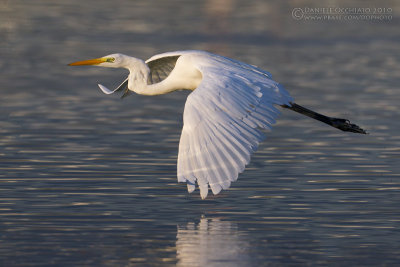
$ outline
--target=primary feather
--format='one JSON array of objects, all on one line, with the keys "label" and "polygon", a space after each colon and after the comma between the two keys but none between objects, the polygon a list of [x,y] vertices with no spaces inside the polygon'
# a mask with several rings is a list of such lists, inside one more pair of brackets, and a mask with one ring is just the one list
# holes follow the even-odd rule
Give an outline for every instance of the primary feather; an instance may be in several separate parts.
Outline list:
[{"label": "primary feather", "polygon": [[[179,149],[177,173],[179,182],[188,182],[188,192],[194,191],[196,181],[203,199],[207,196],[209,186],[214,194],[218,194],[221,190],[229,188],[231,183],[236,180],[238,176],[249,162],[251,154],[257,149],[259,143],[265,138],[261,129],[270,129],[279,113],[274,105],[289,105],[293,100],[283,87],[272,79],[270,74],[256,67],[234,60],[204,52],[177,52],[182,56],[190,55],[192,64],[202,73],[202,80],[199,86],[188,96],[185,106],[183,118],[183,127],[179,145]],[[171,56],[175,53],[168,53],[153,57],[149,61],[166,56]]]}]

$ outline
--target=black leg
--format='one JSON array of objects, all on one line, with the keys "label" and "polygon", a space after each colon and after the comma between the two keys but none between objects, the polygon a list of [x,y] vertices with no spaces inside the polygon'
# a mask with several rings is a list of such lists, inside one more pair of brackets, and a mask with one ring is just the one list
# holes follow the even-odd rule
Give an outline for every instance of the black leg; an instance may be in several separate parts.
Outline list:
[{"label": "black leg", "polygon": [[314,119],[318,120],[338,129],[345,131],[363,134],[367,134],[367,132],[358,126],[354,124],[351,124],[349,120],[346,119],[336,118],[329,117],[318,113],[301,106],[295,103],[290,103],[291,105],[292,106],[282,105],[282,107],[287,108],[294,111]]}]

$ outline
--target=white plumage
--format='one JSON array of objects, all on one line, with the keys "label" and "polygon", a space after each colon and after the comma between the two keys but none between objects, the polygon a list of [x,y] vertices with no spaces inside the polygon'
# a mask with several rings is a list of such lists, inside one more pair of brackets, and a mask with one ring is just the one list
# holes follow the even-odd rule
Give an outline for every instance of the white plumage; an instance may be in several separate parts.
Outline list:
[{"label": "white plumage", "polygon": [[[150,58],[147,62],[164,57],[178,55],[189,58],[191,64],[202,73],[202,81],[195,90],[188,96],[185,106],[183,118],[183,127],[179,145],[178,163],[177,172],[179,182],[187,182],[188,192],[193,192],[197,181],[202,199],[207,197],[209,186],[215,196],[223,189],[229,188],[232,182],[237,180],[238,174],[242,172],[250,161],[251,154],[257,149],[258,145],[265,137],[260,129],[270,129],[279,113],[274,105],[289,105],[293,100],[285,89],[279,84],[271,79],[271,74],[256,67],[241,62],[205,52],[193,51],[160,54]],[[177,65],[181,63],[178,58]]]},{"label": "white plumage", "polygon": [[203,53],[191,55],[193,64],[201,73],[203,77],[198,87],[188,96],[185,106],[183,118],[183,127],[179,145],[178,166],[178,182],[187,182],[189,193],[195,189],[195,182],[197,181],[203,199],[208,195],[208,185],[214,194],[218,194],[222,189],[228,189],[231,183],[237,179],[239,173],[243,172],[244,168],[250,161],[251,154],[257,149],[259,142],[264,139],[264,135],[260,129],[270,129],[279,112],[273,105],[289,104],[292,99],[282,86],[272,80],[270,74],[262,71],[258,68],[219,56]]},{"label": "white plumage", "polygon": [[120,67],[127,68],[130,72],[128,77],[116,90],[111,90],[102,85],[98,85],[104,93],[109,94],[119,91],[124,90],[124,96],[133,91],[139,94],[150,95],[164,94],[176,90],[183,89],[194,90],[189,95],[186,102],[183,117],[183,127],[179,145],[179,151],[177,167],[178,182],[187,182],[188,191],[193,192],[197,182],[202,199],[207,198],[209,187],[214,194],[218,194],[221,190],[229,188],[250,161],[251,154],[256,150],[259,144],[265,137],[262,129],[270,129],[279,114],[276,105],[286,107],[329,124],[337,128],[353,126],[337,119],[324,116],[292,103],[293,99],[285,89],[278,83],[274,81],[269,73],[258,68],[235,60],[202,51],[178,51],[153,56],[145,62],[139,59],[120,54],[113,54],[102,58],[72,63],[69,65],[97,65],[107,67]]}]

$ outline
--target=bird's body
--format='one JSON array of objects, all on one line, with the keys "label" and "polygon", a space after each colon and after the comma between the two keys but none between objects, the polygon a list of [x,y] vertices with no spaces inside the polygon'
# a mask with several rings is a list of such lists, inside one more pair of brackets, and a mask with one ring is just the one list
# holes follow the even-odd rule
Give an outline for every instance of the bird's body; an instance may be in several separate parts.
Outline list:
[{"label": "bird's body", "polygon": [[293,99],[285,89],[278,83],[274,81],[269,73],[254,66],[239,61],[202,51],[179,51],[161,54],[152,57],[145,62],[139,59],[119,54],[114,54],[98,59],[76,62],[69,65],[96,65],[108,67],[120,67],[128,69],[130,73],[127,79],[116,89],[112,91],[102,85],[98,85],[104,93],[109,94],[119,91],[125,91],[124,96],[131,91],[145,95],[159,95],[182,89],[192,90],[186,101],[183,118],[184,123],[180,140],[177,173],[179,182],[186,182],[190,193],[194,191],[196,181],[203,199],[207,196],[209,187],[215,195],[223,189],[229,188],[232,181],[236,180],[238,176],[249,162],[251,154],[257,149],[258,145],[264,138],[263,129],[271,129],[279,113],[277,106],[285,107],[324,122],[342,130],[363,133],[366,132],[346,120],[327,117],[304,108],[294,103]]}]

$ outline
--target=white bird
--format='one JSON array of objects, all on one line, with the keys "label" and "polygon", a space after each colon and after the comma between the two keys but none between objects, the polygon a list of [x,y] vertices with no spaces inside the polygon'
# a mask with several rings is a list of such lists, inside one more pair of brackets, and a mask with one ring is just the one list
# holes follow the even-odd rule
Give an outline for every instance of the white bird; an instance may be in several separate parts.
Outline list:
[{"label": "white bird", "polygon": [[214,195],[218,194],[221,190],[229,188],[232,182],[237,180],[238,174],[242,172],[250,161],[250,156],[257,148],[260,142],[265,138],[262,129],[271,129],[279,113],[277,106],[287,108],[321,121],[341,130],[366,134],[364,130],[344,119],[331,118],[317,113],[295,104],[292,98],[282,85],[273,80],[270,73],[251,65],[225,57],[202,51],[179,51],[155,55],[146,61],[121,54],[112,54],[100,58],[75,62],[68,65],[92,65],[115,68],[127,68],[130,73],[127,79],[119,86],[115,90],[111,90],[99,84],[100,89],[108,95],[118,91],[124,91],[123,97],[132,92],[144,95],[159,95],[182,89],[192,90],[188,97],[184,108],[182,133],[180,138],[177,168],[178,182],[186,182],[189,193],[194,191],[197,182],[202,200],[206,198],[210,187]]}]

